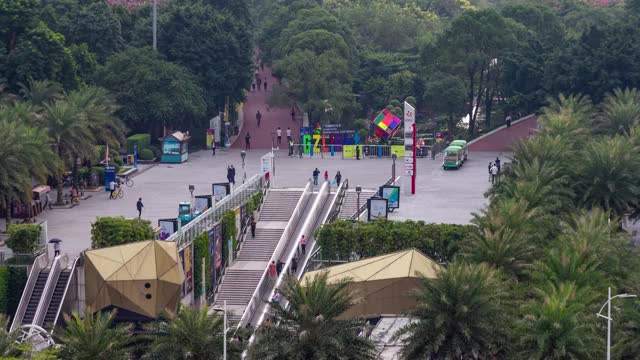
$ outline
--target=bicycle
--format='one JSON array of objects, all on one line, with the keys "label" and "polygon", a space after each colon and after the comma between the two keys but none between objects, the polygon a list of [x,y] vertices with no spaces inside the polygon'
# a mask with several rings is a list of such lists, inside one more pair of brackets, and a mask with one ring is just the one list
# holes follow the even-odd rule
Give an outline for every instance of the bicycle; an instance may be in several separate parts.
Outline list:
[{"label": "bicycle", "polygon": [[113,198],[122,198],[124,197],[124,193],[121,187],[118,187],[113,193]]}]

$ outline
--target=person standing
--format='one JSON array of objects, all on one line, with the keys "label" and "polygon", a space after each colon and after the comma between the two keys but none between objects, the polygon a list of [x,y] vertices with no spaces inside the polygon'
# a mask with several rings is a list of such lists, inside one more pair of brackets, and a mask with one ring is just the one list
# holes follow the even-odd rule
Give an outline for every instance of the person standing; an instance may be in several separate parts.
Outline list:
[{"label": "person standing", "polygon": [[340,186],[341,179],[342,177],[340,171],[337,171],[336,176],[335,174],[336,186]]},{"label": "person standing", "polygon": [[264,70],[264,63],[261,59],[260,63],[260,67],[263,72]]},{"label": "person standing", "polygon": [[247,133],[245,137],[245,146],[246,150],[250,150],[250,147],[251,137],[249,133]]},{"label": "person standing", "polygon": [[71,189],[71,196],[72,204],[79,205],[79,193],[77,188],[76,185],[73,185]]},{"label": "person standing", "polygon": [[328,172],[326,169],[324,175],[324,180],[325,182],[328,181],[329,177]]},{"label": "person standing", "polygon": [[313,183],[314,185],[318,185],[318,177],[320,172],[318,168],[315,168],[315,169],[312,174],[313,178]]},{"label": "person standing", "polygon": [[113,199],[114,197],[114,192],[116,189],[116,182],[112,180],[109,184],[110,194],[110,199]]},{"label": "person standing", "polygon": [[498,156],[495,161],[495,164],[497,167],[499,173],[501,169],[501,161]]},{"label": "person standing", "polygon": [[212,150],[212,156],[215,156],[216,150],[216,146],[215,139],[213,139],[211,144]]},{"label": "person standing", "polygon": [[292,121],[295,121],[295,107],[292,107],[291,111],[291,115]]},{"label": "person standing", "polygon": [[278,127],[276,131],[277,137],[277,142],[278,148],[281,144],[282,136],[282,131],[280,127]]},{"label": "person standing", "polygon": [[232,182],[235,186],[235,182],[236,170],[234,166],[235,165],[231,165],[231,184]]},{"label": "person standing", "polygon": [[276,265],[276,272],[278,276],[280,275],[285,264],[279,259]]},{"label": "person standing", "polygon": [[265,79],[264,84],[264,90],[267,91],[267,82]]},{"label": "person standing", "polygon": [[303,157],[303,144],[299,144],[298,146],[299,154],[299,158],[302,159]]},{"label": "person standing", "polygon": [[256,227],[256,223],[255,218],[252,217],[252,219],[250,225],[252,238],[255,238]]},{"label": "person standing", "polygon": [[261,90],[262,80],[258,75],[257,77],[257,83],[258,91]]},{"label": "person standing", "polygon": [[489,162],[488,167],[488,172],[489,176],[488,181],[491,182],[492,177],[491,170],[492,166],[493,168],[493,163],[491,162]]},{"label": "person standing", "polygon": [[298,269],[297,259],[295,256],[292,260],[290,268],[292,274],[293,273],[295,276],[297,273],[297,267]]},{"label": "person standing", "polygon": [[261,127],[260,126],[262,115],[259,110],[258,110],[256,114],[257,127]]},{"label": "person standing", "polygon": [[227,169],[227,179],[229,183],[232,183],[231,170],[231,166],[228,166]]},{"label": "person standing", "polygon": [[496,180],[499,170],[496,164],[494,164],[491,168],[490,173],[491,171],[491,181],[492,185],[495,184]]},{"label": "person standing", "polygon": [[269,265],[269,276],[274,282],[277,276],[276,266],[275,261],[272,261]]},{"label": "person standing", "polygon": [[289,154],[288,154],[290,157],[293,156],[294,147],[293,140],[289,139],[288,141],[289,149]]},{"label": "person standing", "polygon": [[511,124],[512,119],[510,115],[508,114],[505,120],[507,128],[508,128],[512,125]]},{"label": "person standing", "polygon": [[288,127],[286,131],[287,141],[288,142],[290,142],[292,139],[292,133],[290,127]]},{"label": "person standing", "polygon": [[256,85],[254,81],[252,84],[252,90],[250,91],[254,92],[256,87]]},{"label": "person standing", "polygon": [[301,253],[302,255],[306,255],[306,239],[304,235],[303,234],[300,240],[300,245]]},{"label": "person standing", "polygon": [[360,160],[360,149],[359,145],[356,145],[355,151],[356,153],[356,160]]},{"label": "person standing", "polygon": [[52,203],[51,199],[50,192],[46,192],[46,205],[44,206],[48,206],[49,210],[52,210]]},{"label": "person standing", "polygon": [[60,255],[60,243],[57,241],[53,243],[54,251],[54,257]]},{"label": "person standing", "polygon": [[144,206],[142,202],[142,198],[139,198],[136,204],[136,207],[139,214],[138,215],[138,219],[142,218],[141,217],[141,213]]}]

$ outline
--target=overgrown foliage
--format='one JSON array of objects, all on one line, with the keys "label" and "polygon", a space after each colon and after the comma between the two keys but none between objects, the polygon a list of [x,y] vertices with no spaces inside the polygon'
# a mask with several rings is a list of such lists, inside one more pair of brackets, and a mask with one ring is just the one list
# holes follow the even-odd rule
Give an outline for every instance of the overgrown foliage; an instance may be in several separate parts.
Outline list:
[{"label": "overgrown foliage", "polygon": [[91,231],[92,239],[92,248],[97,249],[111,246],[120,245],[128,243],[153,239],[153,231],[148,220],[134,219],[126,219],[123,217],[99,217],[92,225]]},{"label": "overgrown foliage", "polygon": [[39,225],[31,224],[16,224],[9,227],[9,237],[5,244],[16,253],[21,254],[32,254],[38,247],[42,229]]}]

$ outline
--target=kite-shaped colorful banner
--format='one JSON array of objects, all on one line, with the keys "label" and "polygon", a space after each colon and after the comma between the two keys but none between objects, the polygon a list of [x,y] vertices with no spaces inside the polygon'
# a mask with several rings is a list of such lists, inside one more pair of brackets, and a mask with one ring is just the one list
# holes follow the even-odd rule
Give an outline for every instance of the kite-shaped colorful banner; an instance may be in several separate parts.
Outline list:
[{"label": "kite-shaped colorful banner", "polygon": [[400,129],[401,120],[391,113],[388,109],[384,109],[379,114],[373,121],[374,125],[374,135],[379,138],[385,141],[393,137],[395,133]]}]

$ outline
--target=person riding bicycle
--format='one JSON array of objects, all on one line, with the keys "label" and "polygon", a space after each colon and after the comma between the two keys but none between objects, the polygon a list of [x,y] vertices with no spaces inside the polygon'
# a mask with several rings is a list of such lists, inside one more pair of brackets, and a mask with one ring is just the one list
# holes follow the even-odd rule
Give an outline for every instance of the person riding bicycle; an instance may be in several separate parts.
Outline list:
[{"label": "person riding bicycle", "polygon": [[109,184],[110,195],[110,199],[113,199],[114,197],[114,191],[116,190],[116,186],[117,186],[116,182],[112,180]]}]

